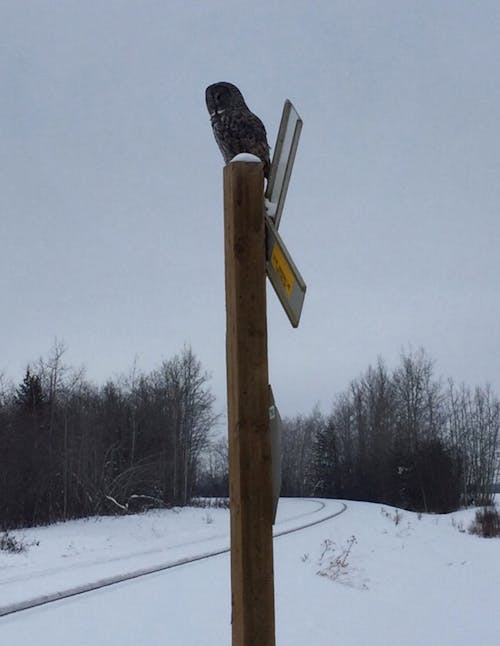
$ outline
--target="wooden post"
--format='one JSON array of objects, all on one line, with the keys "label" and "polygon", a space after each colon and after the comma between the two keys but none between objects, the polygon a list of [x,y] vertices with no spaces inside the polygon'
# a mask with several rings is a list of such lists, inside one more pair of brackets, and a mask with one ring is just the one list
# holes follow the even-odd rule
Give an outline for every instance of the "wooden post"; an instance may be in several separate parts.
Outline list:
[{"label": "wooden post", "polygon": [[269,423],[265,251],[265,238],[262,164],[247,162],[232,162],[224,168],[225,259],[227,327],[226,332],[231,533],[232,631],[232,646],[275,646],[275,639],[272,520],[273,515],[271,449]]}]

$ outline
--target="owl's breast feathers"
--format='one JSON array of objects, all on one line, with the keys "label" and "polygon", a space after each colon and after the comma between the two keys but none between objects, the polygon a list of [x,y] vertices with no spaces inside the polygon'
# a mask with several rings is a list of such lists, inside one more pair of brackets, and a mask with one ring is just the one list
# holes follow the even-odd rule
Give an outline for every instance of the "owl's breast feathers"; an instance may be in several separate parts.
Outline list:
[{"label": "owl's breast feathers", "polygon": [[249,110],[237,109],[225,109],[210,115],[215,137],[223,155],[225,162],[229,163],[232,158],[240,153],[247,152],[255,155],[261,159],[264,164],[264,177],[269,178],[270,163],[269,150],[265,128],[261,120]]}]

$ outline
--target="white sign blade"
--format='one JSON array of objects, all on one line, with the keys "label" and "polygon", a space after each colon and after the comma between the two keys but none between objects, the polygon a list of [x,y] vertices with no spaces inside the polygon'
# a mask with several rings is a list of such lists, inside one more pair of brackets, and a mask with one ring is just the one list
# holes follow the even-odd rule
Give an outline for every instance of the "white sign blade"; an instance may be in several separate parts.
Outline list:
[{"label": "white sign blade", "polygon": [[273,219],[274,225],[278,229],[297,148],[303,122],[292,103],[287,99],[285,102],[272,162],[269,179],[265,192],[267,214]]}]

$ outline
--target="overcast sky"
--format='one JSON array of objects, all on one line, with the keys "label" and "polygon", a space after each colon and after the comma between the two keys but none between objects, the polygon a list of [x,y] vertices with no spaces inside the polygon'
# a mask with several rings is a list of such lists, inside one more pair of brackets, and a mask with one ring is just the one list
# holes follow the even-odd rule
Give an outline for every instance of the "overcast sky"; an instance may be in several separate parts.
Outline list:
[{"label": "overcast sky", "polygon": [[500,392],[500,4],[496,1],[278,1],[47,1],[0,0],[0,339],[0,370],[17,382],[28,363],[49,352],[55,338],[67,344],[66,363],[86,365],[88,378],[99,383],[129,370],[136,356],[139,368],[148,372],[189,344],[210,373],[219,410],[225,408],[225,326],[222,195],[222,158],[214,141],[204,101],[205,86],[219,80],[238,84],[250,108],[263,119],[273,147],[285,98],[290,98],[305,122],[279,231],[308,286],[300,327],[292,329],[269,284],[268,295],[270,377],[281,414],[308,413],[317,402],[326,413],[335,395],[381,355],[392,369],[397,363],[402,349],[424,347],[436,363],[436,374],[472,385],[489,382]]}]

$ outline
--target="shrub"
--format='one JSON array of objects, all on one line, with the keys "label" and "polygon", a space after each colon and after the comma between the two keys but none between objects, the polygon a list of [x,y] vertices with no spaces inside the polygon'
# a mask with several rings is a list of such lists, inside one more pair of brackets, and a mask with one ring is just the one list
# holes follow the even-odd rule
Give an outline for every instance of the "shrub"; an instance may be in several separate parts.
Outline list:
[{"label": "shrub", "polygon": [[318,575],[327,577],[332,580],[337,580],[341,575],[345,573],[348,567],[348,558],[353,547],[357,542],[356,536],[351,536],[346,545],[342,547],[338,548],[332,540],[326,539],[322,545],[322,552],[318,563],[321,567],[317,572]]},{"label": "shrub", "polygon": [[395,526],[398,526],[402,518],[403,514],[397,509],[395,509],[393,514],[392,514],[384,508],[382,506],[381,510],[381,514],[394,522]]},{"label": "shrub", "polygon": [[229,498],[223,497],[200,497],[198,498],[193,498],[191,502],[190,501],[190,506],[195,507],[206,509],[229,509],[230,505]]},{"label": "shrub", "polygon": [[485,507],[476,511],[475,519],[469,528],[469,533],[478,535],[487,538],[496,537],[500,537],[500,513],[494,504],[493,506]]},{"label": "shrub", "polygon": [[6,530],[0,535],[0,550],[5,551],[12,553],[21,553],[26,551],[27,547],[23,542],[18,540],[15,536],[11,534]]}]

